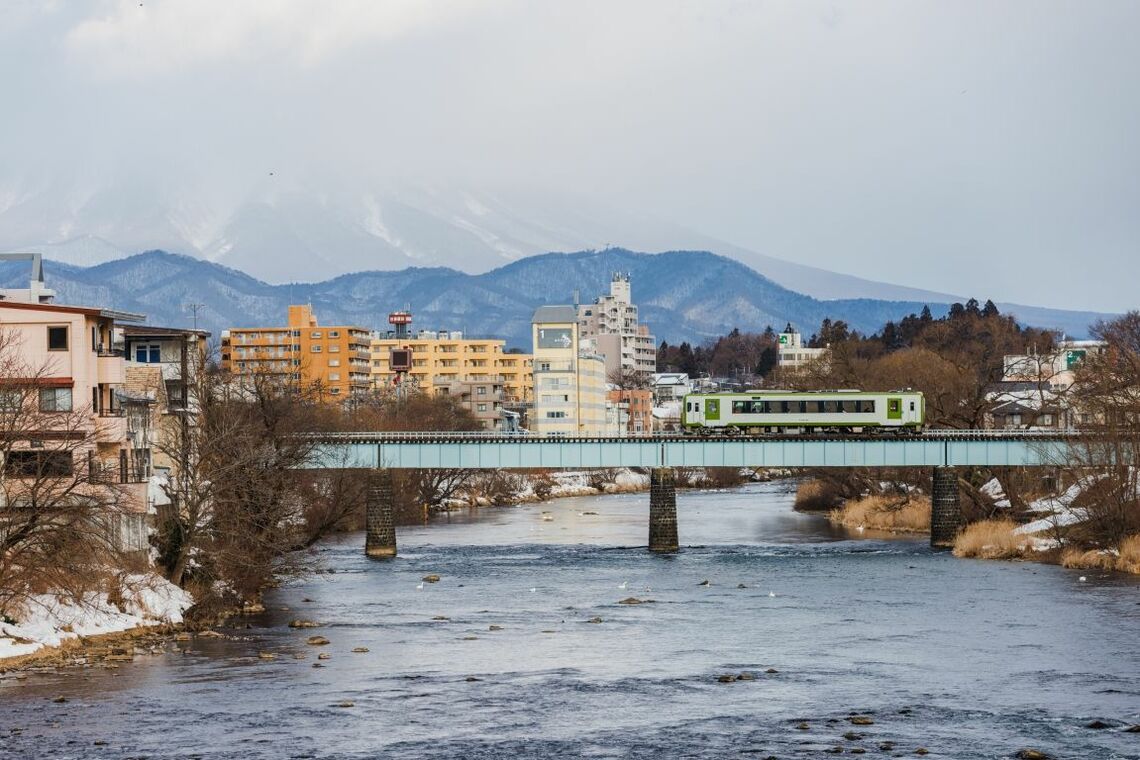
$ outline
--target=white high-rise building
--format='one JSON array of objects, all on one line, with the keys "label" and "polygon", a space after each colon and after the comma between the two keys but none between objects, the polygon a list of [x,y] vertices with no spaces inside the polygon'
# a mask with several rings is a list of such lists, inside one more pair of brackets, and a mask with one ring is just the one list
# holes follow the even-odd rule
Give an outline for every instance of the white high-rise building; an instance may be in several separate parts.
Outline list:
[{"label": "white high-rise building", "polygon": [[613,377],[620,369],[643,373],[648,377],[656,371],[656,342],[647,325],[638,323],[638,307],[632,303],[630,275],[626,273],[614,273],[611,278],[610,293],[599,297],[591,304],[582,304],[578,306],[579,333],[582,340],[591,342],[597,352],[605,357],[607,377]]}]

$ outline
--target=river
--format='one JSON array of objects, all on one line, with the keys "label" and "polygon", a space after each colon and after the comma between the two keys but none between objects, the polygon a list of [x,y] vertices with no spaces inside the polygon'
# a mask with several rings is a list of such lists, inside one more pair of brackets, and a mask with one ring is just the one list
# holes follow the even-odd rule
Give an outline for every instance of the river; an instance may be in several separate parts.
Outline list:
[{"label": "river", "polygon": [[[960,560],[929,550],[925,538],[866,538],[833,528],[821,517],[793,513],[787,484],[773,483],[724,492],[680,492],[678,499],[682,552],[666,557],[646,553],[647,494],[577,498],[515,508],[486,509],[399,531],[400,557],[385,563],[365,559],[359,533],[318,547],[325,571],[268,593],[266,614],[241,619],[229,639],[198,638],[113,669],[74,669],[0,682],[0,758],[532,758],[822,757],[835,747],[873,757],[912,756],[920,746],[939,758],[1008,758],[1027,746],[1060,758],[1140,758],[1140,735],[1122,728],[1140,722],[1140,581],[1040,565]],[[295,631],[286,624],[295,617],[317,620],[322,628]],[[720,684],[718,676],[745,672],[756,678]],[[326,647],[305,644],[312,634],[329,638]],[[1094,719],[1113,726],[1102,731],[1085,728]],[[870,719],[870,725],[852,725],[852,712]],[[653,603],[617,605],[631,595]],[[420,581],[429,572],[442,576],[438,584]]]}]

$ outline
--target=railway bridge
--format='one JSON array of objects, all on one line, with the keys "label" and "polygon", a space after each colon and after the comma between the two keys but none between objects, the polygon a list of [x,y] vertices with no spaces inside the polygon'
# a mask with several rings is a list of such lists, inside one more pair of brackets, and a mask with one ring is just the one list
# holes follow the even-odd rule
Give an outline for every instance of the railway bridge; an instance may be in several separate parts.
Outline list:
[{"label": "railway bridge", "polygon": [[933,469],[931,545],[948,546],[962,525],[956,466],[1054,466],[1070,461],[1073,447],[1089,439],[1073,431],[1037,431],[943,430],[901,437],[863,436],[782,436],[701,438],[676,435],[633,437],[545,437],[488,433],[421,433],[363,432],[317,434],[318,444],[310,468],[364,468],[375,471],[368,495],[366,553],[372,557],[396,556],[391,469],[447,468],[476,469],[578,469],[624,467],[649,468],[651,475],[648,550],[665,553],[679,549],[674,467],[753,467],[784,468],[842,467],[929,467]]}]

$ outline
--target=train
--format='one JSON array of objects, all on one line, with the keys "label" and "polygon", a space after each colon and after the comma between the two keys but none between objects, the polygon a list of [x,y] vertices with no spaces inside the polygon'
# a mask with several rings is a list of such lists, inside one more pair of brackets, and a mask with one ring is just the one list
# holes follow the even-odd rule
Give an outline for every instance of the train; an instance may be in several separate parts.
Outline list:
[{"label": "train", "polygon": [[922,392],[907,390],[875,392],[856,390],[812,391],[750,391],[735,393],[693,393],[685,395],[682,400],[681,427],[684,433],[692,435],[841,434],[901,435],[922,433],[925,419],[925,404]]}]

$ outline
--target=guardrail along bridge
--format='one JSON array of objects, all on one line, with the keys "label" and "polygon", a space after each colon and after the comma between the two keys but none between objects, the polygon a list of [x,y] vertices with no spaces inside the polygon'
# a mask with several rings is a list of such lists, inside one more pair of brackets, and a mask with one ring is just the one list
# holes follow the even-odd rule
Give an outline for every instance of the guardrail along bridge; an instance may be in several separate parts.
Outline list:
[{"label": "guardrail along bridge", "polygon": [[697,437],[665,435],[638,437],[584,437],[564,438],[476,433],[413,433],[365,432],[316,434],[319,444],[311,468],[364,468],[375,470],[368,496],[366,553],[376,558],[396,555],[391,469],[452,468],[471,469],[578,469],[624,467],[648,468],[651,474],[650,497],[649,550],[665,553],[679,549],[674,467],[758,467],[781,468],[835,467],[933,467],[931,543],[936,546],[949,545],[962,525],[956,466],[1051,466],[1069,461],[1071,449],[1083,437],[1074,432],[1030,431],[941,431],[905,436],[819,436]]}]

